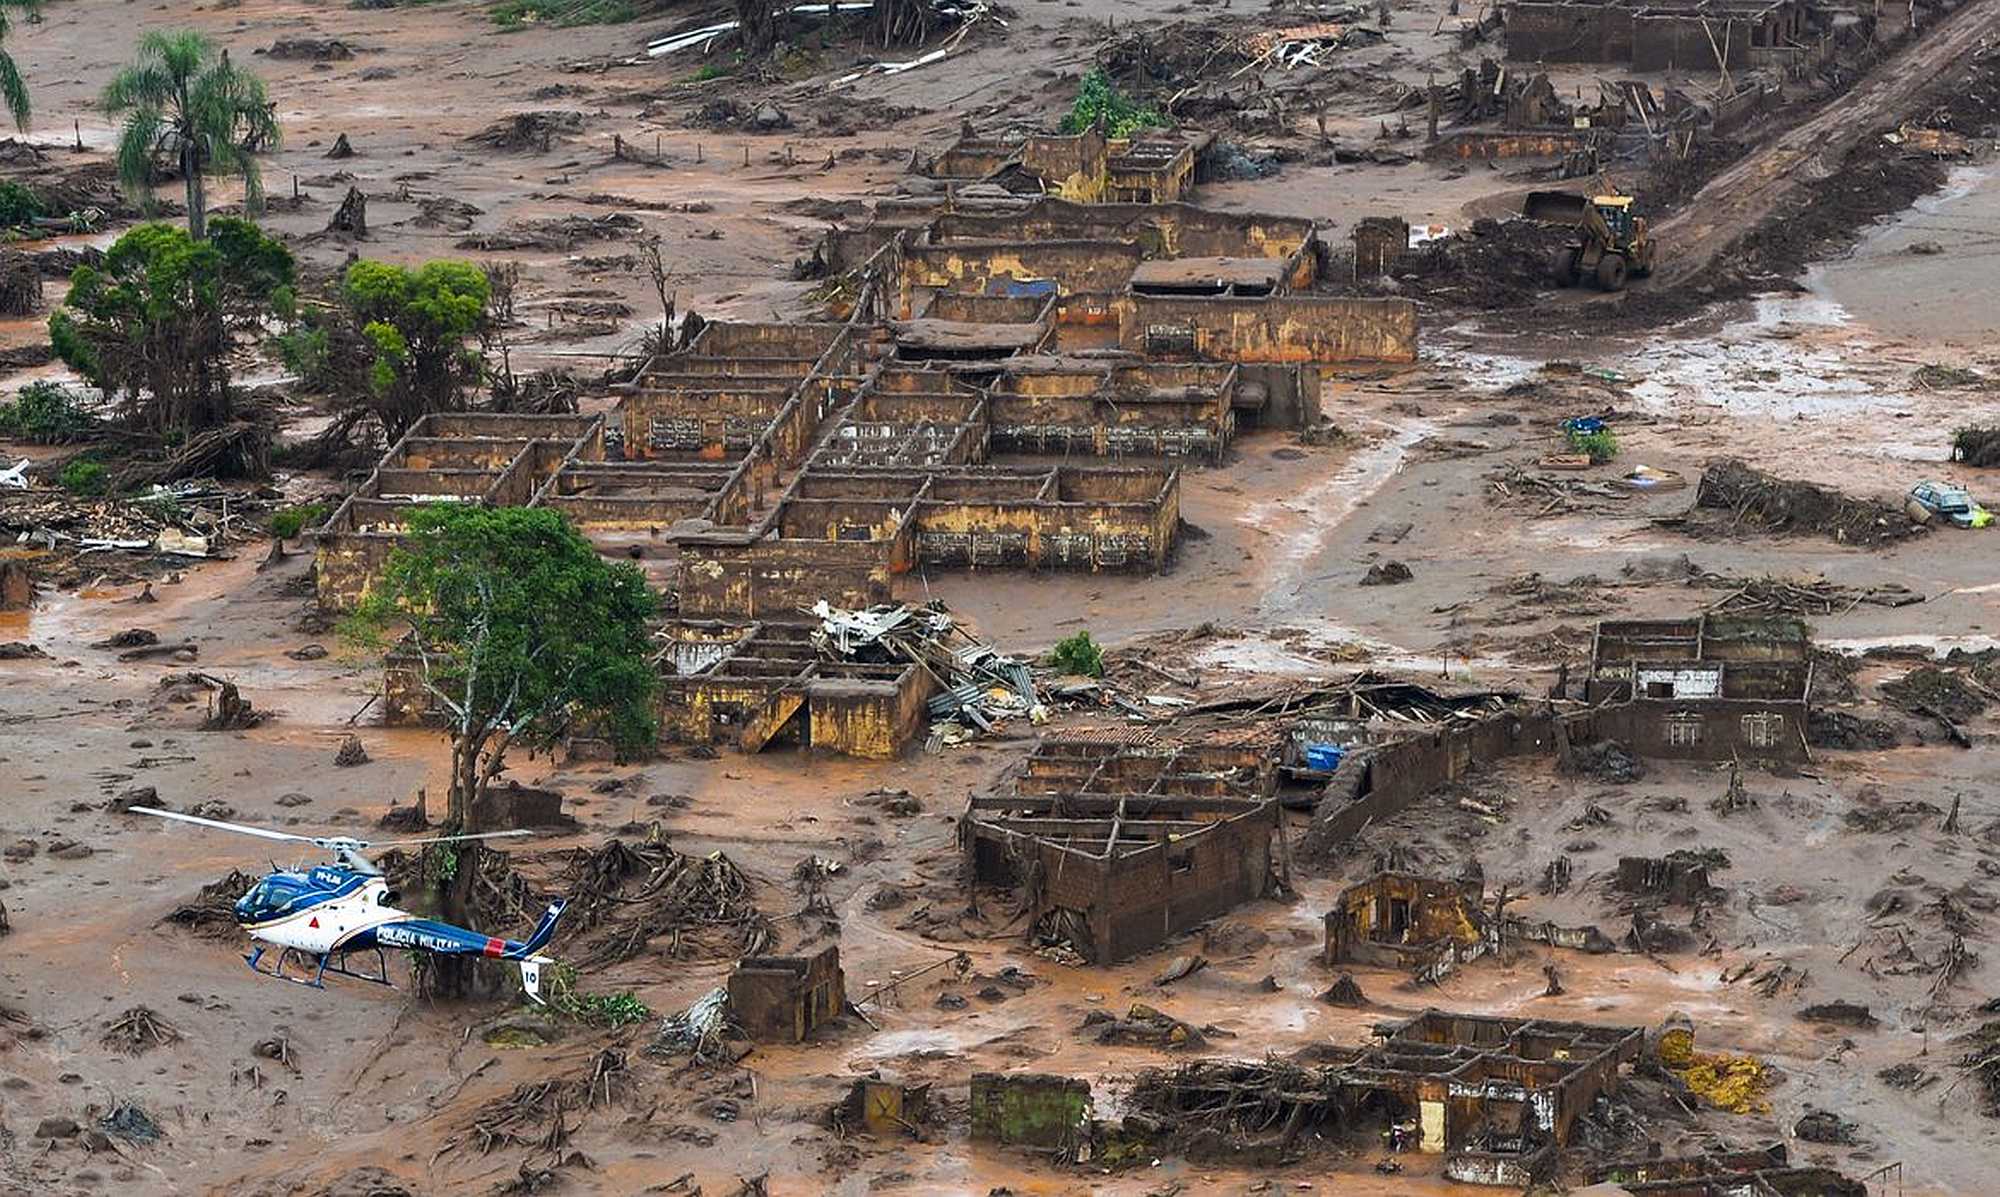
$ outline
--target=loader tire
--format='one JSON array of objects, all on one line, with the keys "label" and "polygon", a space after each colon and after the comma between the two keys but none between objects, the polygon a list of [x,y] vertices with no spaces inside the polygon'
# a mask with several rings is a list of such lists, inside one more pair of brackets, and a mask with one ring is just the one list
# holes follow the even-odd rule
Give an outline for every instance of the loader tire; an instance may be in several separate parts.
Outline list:
[{"label": "loader tire", "polygon": [[1573,248],[1566,247],[1557,251],[1552,260],[1552,276],[1557,286],[1567,288],[1578,283],[1577,254]]},{"label": "loader tire", "polygon": [[1600,289],[1607,292],[1615,292],[1623,289],[1627,279],[1629,270],[1628,259],[1621,253],[1607,253],[1599,259],[1595,273],[1596,282]]}]

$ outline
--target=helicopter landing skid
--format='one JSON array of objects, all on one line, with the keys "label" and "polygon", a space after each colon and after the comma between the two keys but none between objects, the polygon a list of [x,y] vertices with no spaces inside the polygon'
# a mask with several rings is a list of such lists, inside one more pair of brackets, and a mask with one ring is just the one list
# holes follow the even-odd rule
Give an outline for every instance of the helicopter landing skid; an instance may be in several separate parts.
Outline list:
[{"label": "helicopter landing skid", "polygon": [[[331,975],[393,987],[387,975],[386,956],[380,947],[372,949],[377,959],[378,971],[373,974],[351,970],[347,964],[348,952],[318,954],[288,947],[281,951],[271,970],[263,970],[259,964],[268,949],[260,946],[244,958],[251,970],[265,977],[321,989],[325,989],[324,976]],[[310,977],[285,974],[286,965],[296,959],[303,970],[310,971]]]}]

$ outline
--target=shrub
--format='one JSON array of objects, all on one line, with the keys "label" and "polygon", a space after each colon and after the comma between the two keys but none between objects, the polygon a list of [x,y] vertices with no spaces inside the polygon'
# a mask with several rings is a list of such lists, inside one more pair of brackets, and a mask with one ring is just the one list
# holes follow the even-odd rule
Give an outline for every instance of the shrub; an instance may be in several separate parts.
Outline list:
[{"label": "shrub", "polygon": [[1101,68],[1094,68],[1083,76],[1074,105],[1061,124],[1061,131],[1070,134],[1081,133],[1101,122],[1107,137],[1117,139],[1127,138],[1140,129],[1167,126],[1168,120],[1154,109],[1138,105],[1118,91],[1106,72]]},{"label": "shrub", "polygon": [[318,391],[327,389],[336,381],[330,368],[329,336],[325,328],[309,323],[302,323],[297,327],[271,337],[268,345],[284,366],[296,376],[302,389]]},{"label": "shrub", "polygon": [[35,193],[16,183],[9,181],[0,181],[0,227],[13,228],[28,225],[33,219],[47,214],[42,203]]},{"label": "shrub", "polygon": [[76,458],[67,463],[60,472],[58,479],[59,485],[71,494],[81,496],[93,496],[102,495],[108,487],[108,470],[102,463],[88,458]]},{"label": "shrub", "polygon": [[1051,663],[1070,674],[1091,677],[1102,677],[1104,670],[1102,648],[1095,643],[1087,631],[1081,631],[1059,642],[1051,652]]},{"label": "shrub", "polygon": [[323,522],[327,514],[326,504],[303,504],[286,506],[273,513],[269,522],[269,531],[272,536],[279,539],[291,539],[297,537],[305,527],[318,525]]},{"label": "shrub", "polygon": [[0,435],[44,445],[64,444],[76,439],[89,430],[94,420],[83,409],[75,393],[53,382],[37,381],[24,386],[14,401],[0,405]]},{"label": "shrub", "polygon": [[1592,463],[1601,463],[1609,460],[1618,454],[1618,445],[1615,436],[1610,430],[1601,428],[1593,431],[1571,430],[1567,433],[1568,444],[1575,451],[1587,455]]},{"label": "shrub", "polygon": [[629,22],[637,17],[638,12],[628,0],[503,0],[490,9],[491,20],[504,29],[517,30],[544,23],[565,27],[593,24],[615,24]]}]

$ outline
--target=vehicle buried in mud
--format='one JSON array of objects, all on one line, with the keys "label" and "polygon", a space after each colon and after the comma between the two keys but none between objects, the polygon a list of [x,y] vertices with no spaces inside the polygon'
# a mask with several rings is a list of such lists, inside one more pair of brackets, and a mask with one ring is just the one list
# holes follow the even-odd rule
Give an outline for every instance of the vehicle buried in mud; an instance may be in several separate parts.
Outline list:
[{"label": "vehicle buried in mud", "polygon": [[1992,514],[1973,500],[1967,490],[1945,483],[1925,480],[1911,489],[1908,504],[1911,516],[1924,521],[1939,520],[1961,528],[1984,528],[1992,522]]}]

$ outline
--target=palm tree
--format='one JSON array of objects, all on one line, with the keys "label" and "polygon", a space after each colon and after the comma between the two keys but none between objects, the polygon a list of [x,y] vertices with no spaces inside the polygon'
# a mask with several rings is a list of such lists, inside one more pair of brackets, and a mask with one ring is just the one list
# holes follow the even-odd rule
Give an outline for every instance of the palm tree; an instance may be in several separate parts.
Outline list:
[{"label": "palm tree", "polygon": [[[0,102],[12,116],[18,127],[25,130],[30,116],[30,100],[24,81],[10,55],[0,49]],[[0,41],[3,41],[10,29],[8,9],[19,9],[32,19],[38,12],[38,0],[0,0]]]},{"label": "palm tree", "polygon": [[137,61],[120,71],[106,87],[100,101],[108,115],[125,118],[115,154],[120,180],[133,193],[150,200],[154,164],[170,154],[185,182],[189,233],[198,240],[205,236],[205,175],[239,174],[245,182],[246,206],[253,213],[261,209],[263,194],[260,173],[252,153],[278,145],[280,135],[262,79],[233,65],[228,54],[199,32],[183,31],[148,32],[140,38]]}]

